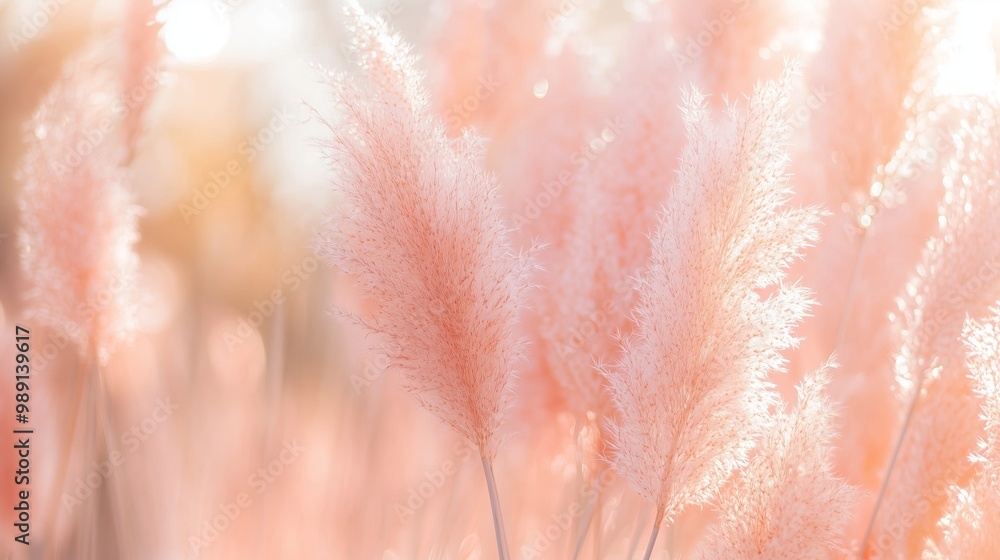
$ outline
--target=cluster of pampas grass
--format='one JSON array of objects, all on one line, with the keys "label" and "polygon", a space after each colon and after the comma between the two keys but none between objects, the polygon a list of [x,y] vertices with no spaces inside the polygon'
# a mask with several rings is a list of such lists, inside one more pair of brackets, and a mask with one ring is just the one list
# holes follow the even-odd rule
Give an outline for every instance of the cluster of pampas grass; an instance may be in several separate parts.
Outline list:
[{"label": "cluster of pampas grass", "polygon": [[636,331],[622,341],[624,355],[617,365],[605,370],[620,419],[613,428],[614,465],[655,508],[654,531],[645,556],[650,557],[661,519],[673,524],[682,510],[709,502],[738,467],[742,466],[775,399],[767,386],[767,377],[781,369],[781,351],[794,344],[793,327],[809,307],[805,288],[781,286],[766,299],[757,292],[780,283],[785,269],[804,245],[815,239],[816,209],[780,208],[789,194],[784,169],[787,162],[782,148],[786,127],[782,117],[788,105],[788,74],[778,83],[762,87],[750,98],[745,115],[731,110],[732,122],[723,127],[712,125],[702,97],[694,93],[686,102],[685,113],[689,145],[680,158],[678,178],[652,241],[653,251],[647,268],[637,280],[638,301],[633,309]]},{"label": "cluster of pampas grass", "polygon": [[[146,220],[135,191],[159,163],[146,145],[153,96],[173,94],[155,79],[163,64],[161,0],[117,4],[118,31],[73,52],[28,122],[17,171],[20,302],[0,307],[0,322],[29,325],[44,345],[76,351],[44,358],[38,427],[42,461],[35,550],[0,548],[15,558],[124,558],[637,559],[992,559],[1000,549],[1000,89],[955,94],[937,87],[961,14],[977,0],[802,2],[790,0],[675,0],[626,2],[438,0],[429,12],[429,39],[413,45],[394,30],[400,6],[370,12],[353,0],[335,3],[347,33],[345,68],[322,71],[326,107],[310,98],[319,154],[330,169],[315,220],[288,227],[298,261],[278,256],[230,284],[232,297],[199,286],[224,268],[213,264],[211,246],[234,252],[219,201],[186,230],[199,257],[189,271],[162,254],[146,259],[139,228],[160,229],[165,219]],[[170,406],[144,418],[137,401],[175,397],[183,413]],[[88,500],[73,483],[100,474]],[[241,230],[261,244],[271,223]]]},{"label": "cluster of pampas grass", "polygon": [[479,166],[479,140],[471,136],[450,140],[442,123],[428,112],[428,100],[406,46],[388,33],[384,22],[364,14],[356,5],[350,10],[356,51],[367,80],[363,85],[345,79],[334,84],[349,121],[330,126],[336,132],[331,158],[340,165],[345,204],[323,230],[318,246],[333,261],[358,278],[368,295],[381,306],[371,319],[357,321],[385,339],[391,364],[407,373],[406,384],[424,406],[476,445],[481,456],[494,506],[498,544],[502,555],[509,558],[491,465],[500,443],[500,424],[511,398],[514,367],[522,349],[513,325],[524,304],[530,260],[514,252],[497,203],[495,180]]},{"label": "cluster of pampas grass", "polygon": [[[861,492],[834,469],[835,407],[824,393],[835,369],[804,375],[792,414],[783,413],[776,384],[798,339],[792,332],[813,303],[805,286],[784,284],[785,271],[818,236],[819,206],[789,207],[794,195],[785,148],[793,131],[789,113],[798,73],[789,70],[752,89],[723,64],[783,22],[780,7],[740,14],[740,34],[706,50],[701,85],[720,92],[747,92],[746,108],[730,102],[725,118],[715,117],[701,92],[688,93],[677,113],[669,105],[679,97],[638,78],[658,68],[649,55],[631,54],[648,64],[620,85],[625,104],[602,104],[626,114],[623,140],[611,145],[600,161],[571,176],[553,228],[535,228],[553,247],[541,252],[556,269],[538,273],[540,311],[525,313],[523,298],[506,297],[500,302],[489,285],[508,285],[509,268],[492,267],[495,251],[483,251],[477,263],[463,262],[461,246],[436,236],[475,241],[486,232],[509,253],[507,231],[494,225],[499,211],[465,210],[467,192],[453,191],[440,135],[418,135],[431,119],[410,59],[398,56],[399,39],[373,22],[355,41],[367,49],[360,65],[376,87],[365,104],[347,79],[337,84],[353,136],[337,133],[334,154],[350,204],[324,227],[321,245],[345,271],[358,278],[376,305],[368,328],[406,346],[391,353],[393,364],[411,376],[406,386],[428,407],[481,448],[487,440],[462,417],[480,418],[482,373],[459,342],[520,354],[520,343],[482,329],[470,338],[461,329],[481,313],[503,313],[502,326],[518,315],[537,322],[538,364],[554,380],[559,404],[589,436],[578,440],[586,467],[601,473],[608,464],[653,506],[653,527],[644,558],[652,558],[661,522],[674,526],[690,508],[715,504],[717,514],[695,555],[706,558],[818,558],[846,554],[915,558],[936,546],[949,495],[924,500],[922,491],[949,474],[973,470],[967,458],[979,433],[977,395],[965,370],[961,331],[964,316],[982,317],[996,295],[987,281],[956,302],[955,286],[969,286],[999,237],[986,216],[996,217],[991,101],[974,102],[967,114],[974,119],[953,163],[945,165],[940,235],[933,238],[901,301],[901,346],[896,359],[902,422],[863,536],[845,539]],[[893,6],[857,2],[828,19],[829,41],[818,59],[814,80],[835,85],[834,100],[815,117],[815,150],[828,150],[839,163],[817,181],[811,199],[838,210],[842,204],[863,235],[905,178],[894,173],[914,141],[915,124],[928,109],[937,46],[951,16],[945,3],[924,9],[888,34],[876,31]],[[452,325],[446,342],[428,338],[445,329],[422,318],[441,297],[480,309],[441,319]],[[857,43],[869,45],[889,65],[859,65],[842,56]],[[484,128],[509,142],[510,124],[497,122],[496,99],[482,115]],[[461,53],[443,88],[459,96],[469,54]],[[651,6],[653,23],[682,29],[691,22]],[[678,155],[670,125],[683,116],[686,148]],[[510,556],[500,520],[496,523],[500,558]],[[441,186],[423,192],[428,165]],[[386,97],[397,120],[378,120]],[[507,380],[493,388],[493,399],[506,399]],[[840,346],[847,317],[841,317],[833,350]],[[465,157],[471,179],[479,172],[472,154]],[[446,368],[431,358],[437,353],[453,357]],[[960,489],[969,483],[968,473],[949,481]],[[578,535],[586,534],[592,513],[589,506]],[[427,231],[399,230],[414,219]],[[520,57],[528,39],[506,51]],[[877,133],[855,136],[873,120]],[[677,78],[690,74],[661,65]],[[494,361],[509,373],[510,360]],[[878,83],[873,93],[858,83]],[[482,203],[496,199],[484,190]],[[676,178],[660,170],[677,168]],[[456,284],[455,273],[471,281]]]}]

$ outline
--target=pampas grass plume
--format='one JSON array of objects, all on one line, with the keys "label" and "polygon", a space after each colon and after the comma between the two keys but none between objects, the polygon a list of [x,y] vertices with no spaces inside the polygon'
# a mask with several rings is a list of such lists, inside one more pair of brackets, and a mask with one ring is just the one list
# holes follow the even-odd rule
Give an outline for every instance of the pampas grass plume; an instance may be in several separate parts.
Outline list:
[{"label": "pampas grass plume", "polygon": [[808,376],[798,385],[798,400],[791,413],[779,412],[769,420],[761,442],[749,464],[735,483],[727,488],[720,501],[721,520],[710,532],[706,548],[700,557],[704,560],[765,560],[823,558],[842,548],[841,540],[857,495],[857,489],[848,485],[834,474],[831,460],[833,409],[825,393],[832,366],[826,365]]},{"label": "pampas grass plume", "polygon": [[20,200],[22,224],[20,232],[21,263],[31,285],[26,298],[29,316],[74,341],[82,355],[104,362],[117,344],[129,336],[134,327],[137,309],[133,286],[139,261],[132,248],[137,239],[138,208],[132,204],[119,167],[122,151],[115,133],[101,134],[102,121],[109,120],[112,97],[117,93],[114,82],[100,62],[100,52],[91,49],[68,63],[61,76],[35,113],[28,127],[27,147],[18,172],[23,188]]},{"label": "pampas grass plume", "polygon": [[[511,396],[515,364],[523,349],[514,327],[525,298],[530,259],[512,249],[509,230],[500,217],[495,180],[480,168],[478,140],[470,134],[456,141],[446,137],[444,123],[430,112],[428,100],[408,47],[388,31],[384,21],[366,15],[355,6],[349,10],[364,80],[345,78],[335,83],[336,96],[344,111],[346,122],[334,130],[331,154],[341,173],[339,187],[344,203],[319,234],[319,249],[330,261],[354,276],[379,307],[371,316],[357,319],[370,331],[386,338],[391,364],[403,372],[406,386],[427,409],[479,447],[493,498],[491,465],[500,444],[500,423]],[[498,545],[506,558],[498,519]]]},{"label": "pampas grass plume", "polygon": [[989,558],[1000,549],[1000,304],[991,309],[990,317],[980,322],[967,320],[963,333],[963,340],[968,351],[967,364],[976,385],[977,392],[982,401],[982,418],[985,422],[985,437],[980,443],[978,452],[972,457],[976,465],[976,473],[968,488],[954,488],[947,513],[940,522],[944,531],[942,543],[930,542],[923,556],[928,560]]},{"label": "pampas grass plume", "polygon": [[[679,177],[652,241],[653,247],[648,269],[639,277],[634,333],[623,340],[623,356],[617,363],[604,369],[621,420],[613,427],[614,466],[656,509],[656,519],[646,558],[651,554],[660,520],[674,521],[684,507],[703,504],[714,498],[735,469],[746,463],[748,453],[773,401],[765,377],[782,369],[781,350],[796,344],[791,330],[806,312],[810,301],[805,288],[781,285],[785,269],[805,246],[816,239],[817,210],[784,207],[789,192],[783,143],[787,133],[784,116],[789,100],[791,72],[787,70],[782,80],[758,86],[745,112],[730,107],[728,123],[712,123],[698,93],[688,95],[685,114],[689,143],[681,158]],[[773,288],[773,295],[761,298],[758,289]]]}]

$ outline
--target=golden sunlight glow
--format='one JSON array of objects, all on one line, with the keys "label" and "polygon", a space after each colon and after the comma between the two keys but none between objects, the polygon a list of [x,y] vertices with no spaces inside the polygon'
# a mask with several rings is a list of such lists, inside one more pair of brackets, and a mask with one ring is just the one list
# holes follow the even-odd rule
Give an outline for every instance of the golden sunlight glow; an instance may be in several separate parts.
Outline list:
[{"label": "golden sunlight glow", "polygon": [[980,94],[988,92],[993,89],[997,79],[996,54],[992,40],[992,28],[994,20],[1000,13],[1000,5],[994,0],[969,0],[960,10],[956,17],[952,49],[942,66],[937,88],[940,94]]},{"label": "golden sunlight glow", "polygon": [[227,44],[230,34],[230,23],[228,13],[216,6],[216,2],[201,0],[173,0],[165,9],[165,21],[163,29],[164,42],[171,53],[183,62],[190,63],[204,63],[212,60]]}]

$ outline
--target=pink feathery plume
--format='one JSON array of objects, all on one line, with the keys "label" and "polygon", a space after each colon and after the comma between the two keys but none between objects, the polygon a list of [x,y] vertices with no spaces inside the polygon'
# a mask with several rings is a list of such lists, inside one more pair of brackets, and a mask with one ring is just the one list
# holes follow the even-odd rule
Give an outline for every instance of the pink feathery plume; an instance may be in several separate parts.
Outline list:
[{"label": "pink feathery plume", "polygon": [[932,542],[924,553],[924,559],[932,560],[992,558],[1000,549],[1000,303],[991,310],[991,317],[981,322],[968,320],[965,325],[963,339],[968,350],[967,365],[976,384],[977,392],[982,400],[982,418],[985,422],[985,440],[980,442],[979,452],[972,457],[976,467],[976,473],[969,487],[953,489],[948,512],[942,520],[943,536],[941,543]]},{"label": "pink feathery plume", "polygon": [[566,254],[567,234],[579,214],[580,207],[587,202],[578,190],[579,177],[607,153],[607,146],[620,138],[602,98],[596,95],[586,69],[587,59],[575,52],[564,51],[546,74],[548,88],[545,96],[530,104],[530,112],[512,134],[510,153],[499,172],[505,185],[504,196],[510,219],[522,242],[540,241],[545,244],[537,257],[545,270],[539,281],[551,288],[532,292],[529,312],[524,321],[526,335],[532,339],[533,350],[520,378],[517,398],[518,418],[533,423],[539,414],[557,414],[565,409],[566,398],[551,369],[563,364],[547,359],[554,354],[549,349],[552,308],[558,304],[552,287],[564,263],[568,262]]},{"label": "pink feathery plume", "polygon": [[[711,123],[702,95],[689,94],[684,112],[689,143],[681,158],[678,178],[652,240],[652,255],[647,268],[638,278],[634,333],[623,339],[621,360],[604,369],[620,419],[612,428],[613,463],[619,474],[628,479],[640,494],[655,505],[656,516],[646,555],[649,559],[661,521],[673,522],[684,507],[706,503],[715,496],[734,470],[743,464],[775,398],[767,388],[767,376],[784,368],[781,351],[797,343],[791,330],[806,312],[810,302],[805,288],[783,286],[784,271],[804,247],[816,240],[817,209],[786,207],[791,192],[786,175],[787,157],[783,147],[788,131],[785,115],[789,102],[791,75],[787,70],[781,81],[760,84],[743,112],[731,106],[727,123]],[[772,295],[762,298],[761,290],[769,290]]]},{"label": "pink feathery plume", "polygon": [[[614,361],[619,354],[618,336],[632,329],[628,314],[633,293],[629,279],[649,257],[648,233],[656,224],[656,210],[665,201],[683,139],[680,131],[678,71],[665,47],[653,47],[661,30],[656,21],[640,24],[622,62],[623,80],[608,98],[587,98],[588,111],[579,111],[568,120],[579,123],[565,128],[552,139],[568,138],[587,119],[593,127],[587,136],[576,134],[576,145],[558,155],[563,169],[541,187],[547,192],[567,191],[548,204],[540,234],[548,244],[539,257],[544,264],[546,290],[537,291],[533,304],[536,371],[528,375],[533,387],[547,388],[554,385],[560,398],[552,403],[571,413],[584,460],[588,500],[577,540],[578,552],[593,517],[599,518],[600,488],[597,483],[609,468],[603,457],[607,435],[606,424],[613,413],[605,382],[594,366],[597,361]],[[553,88],[567,87],[564,82],[553,80]],[[595,107],[602,109],[595,120]]]},{"label": "pink feathery plume", "polygon": [[558,0],[508,0],[489,4],[475,0],[448,0],[440,2],[440,11],[448,15],[439,22],[434,41],[435,60],[439,61],[432,70],[434,102],[445,117],[445,123],[453,133],[474,124],[495,141],[504,137],[510,125],[518,121],[525,103],[534,99],[533,90],[536,83],[545,77],[542,72],[546,64],[544,52],[546,42],[554,33],[554,18],[558,17],[560,6]]},{"label": "pink feathery plume", "polygon": [[135,151],[135,146],[142,128],[143,118],[158,85],[158,65],[162,55],[162,46],[158,35],[163,25],[155,17],[169,0],[126,0],[123,28],[123,49],[122,90],[125,104],[119,109],[125,112],[123,125],[125,138],[130,154]]},{"label": "pink feathery plume", "polygon": [[[932,235],[940,191],[938,173],[943,161],[923,174],[914,173],[916,155],[927,156],[926,148],[944,136],[948,115],[933,92],[939,60],[939,46],[949,25],[952,0],[904,3],[896,0],[846,1],[828,5],[823,47],[812,64],[808,82],[814,109],[804,149],[793,170],[804,186],[797,194],[836,209],[839,213],[824,224],[823,243],[804,258],[805,279],[816,292],[817,314],[802,326],[803,346],[798,358],[807,365],[835,351],[843,366],[831,385],[830,394],[848,412],[838,419],[842,444],[837,452],[840,472],[853,482],[875,488],[890,451],[885,444],[898,427],[895,410],[878,404],[892,398],[892,354],[898,345],[885,319],[919,259],[923,241]],[[871,64],[859,64],[844,52],[865,52]],[[906,212],[882,212],[905,199]],[[878,270],[879,282],[867,281],[873,267]],[[947,158],[938,144],[932,151],[937,158]]]},{"label": "pink feathery plume", "polygon": [[[781,32],[792,29],[793,6],[786,0],[712,0],[693,2],[675,0],[671,2],[676,42],[671,56],[678,67],[691,70],[697,82],[715,101],[751,93],[755,82],[763,78],[775,78],[781,73],[784,59],[798,55],[788,38],[780,36]],[[770,52],[769,44],[783,44],[782,52]],[[760,54],[763,49],[770,53],[765,57]]]},{"label": "pink feathery plume", "polygon": [[128,337],[135,325],[137,303],[133,287],[139,261],[132,248],[138,237],[136,224],[138,212],[124,186],[120,169],[121,145],[115,129],[109,127],[117,85],[95,51],[88,51],[69,63],[32,118],[28,130],[26,151],[17,174],[23,187],[20,202],[22,224],[20,235],[22,269],[32,282],[25,299],[30,316],[73,341],[84,357],[104,363],[117,343]]},{"label": "pink feathery plume", "polygon": [[1000,264],[1000,191],[995,187],[1000,179],[1000,126],[997,103],[994,99],[973,104],[966,124],[956,138],[956,156],[947,167],[944,198],[939,212],[939,233],[929,241],[922,262],[900,302],[900,314],[896,319],[903,341],[894,363],[900,392],[908,401],[897,440],[863,545],[862,554],[919,557],[927,536],[936,536],[936,525],[946,504],[947,494],[932,490],[942,485],[963,484],[972,472],[967,460],[981,428],[970,380],[967,375],[964,348],[960,339],[966,317],[980,318],[986,316],[991,305],[1000,298],[1000,275],[995,273]]},{"label": "pink feathery plume", "polygon": [[614,362],[620,354],[619,336],[629,333],[633,325],[629,315],[634,295],[630,279],[647,261],[651,250],[646,236],[657,224],[657,211],[667,199],[679,155],[683,147],[680,115],[676,107],[680,101],[680,73],[667,50],[651,47],[662,30],[664,15],[658,10],[657,19],[639,25],[622,64],[623,81],[609,103],[609,125],[597,139],[603,149],[583,164],[571,185],[575,213],[567,223],[553,265],[541,308],[546,311],[544,356],[552,374],[561,387],[569,411],[580,417],[593,412],[603,419],[612,410],[604,379],[594,367],[596,361]]},{"label": "pink feathery plume", "polygon": [[334,84],[335,95],[343,110],[344,122],[334,126],[330,156],[340,171],[339,191],[343,198],[342,207],[328,218],[319,234],[319,247],[324,256],[356,278],[379,308],[370,317],[358,319],[369,331],[385,337],[389,362],[404,373],[404,383],[422,405],[478,447],[489,482],[502,558],[507,558],[490,466],[500,443],[499,427],[511,396],[514,367],[523,350],[514,328],[525,297],[530,260],[514,251],[509,240],[511,234],[501,218],[496,181],[477,164],[480,153],[476,137],[449,140],[443,122],[432,113],[412,55],[399,36],[390,33],[384,21],[365,14],[353,2],[348,9],[364,79],[339,78]]},{"label": "pink feathery plume", "polygon": [[[896,0],[849,0],[828,5],[823,47],[817,55],[809,76],[809,88],[819,103],[811,119],[809,146],[795,171],[811,188],[799,192],[841,212],[827,222],[823,245],[805,258],[807,276],[820,304],[815,318],[804,324],[804,364],[835,351],[842,359],[842,367],[829,392],[847,410],[865,410],[864,415],[846,414],[840,419],[842,440],[838,465],[851,481],[877,487],[877,475],[890,451],[885,445],[897,422],[890,408],[875,404],[891,397],[891,354],[895,346],[890,328],[854,328],[860,325],[882,325],[912,267],[918,262],[921,244],[932,232],[933,222],[928,222],[940,196],[935,170],[916,177],[914,171],[917,156],[941,134],[944,111],[933,91],[939,64],[939,47],[949,26],[953,0],[902,3]],[[871,64],[856,64],[844,52],[865,52]],[[890,214],[882,211],[906,199],[907,212]],[[880,268],[878,283],[864,281],[870,267]],[[876,218],[885,225],[872,230]]]},{"label": "pink feathery plume", "polygon": [[733,485],[727,487],[720,499],[721,520],[711,530],[707,544],[700,557],[704,560],[796,560],[828,557],[833,551],[841,549],[841,539],[857,495],[857,489],[848,485],[834,474],[831,460],[834,412],[825,392],[829,379],[829,365],[805,377],[798,387],[798,401],[791,413],[779,412],[767,422],[763,437],[749,464]]},{"label": "pink feathery plume", "polygon": [[[811,87],[829,92],[829,99],[815,114],[814,141],[817,161],[827,162],[823,183],[835,206],[845,203],[863,228],[870,225],[872,214],[878,207],[891,202],[900,153],[917,145],[905,138],[908,130],[928,102],[937,62],[933,57],[936,46],[941,40],[952,0],[932,0],[918,3],[913,13],[903,10],[899,0],[848,0],[829,4],[824,47],[817,58],[810,80]],[[865,53],[867,63],[861,64],[843,53]]]},{"label": "pink feathery plume", "polygon": [[[54,535],[59,515],[58,501],[70,463],[78,414],[86,401],[85,417],[101,419],[104,441],[110,451],[114,441],[100,389],[100,371],[118,345],[132,335],[136,326],[138,299],[135,287],[139,260],[134,250],[139,212],[125,186],[121,167],[124,151],[120,128],[115,127],[114,104],[118,91],[114,73],[105,62],[106,52],[92,47],[69,61],[29,122],[25,153],[16,174],[22,186],[20,201],[21,227],[19,234],[21,265],[30,283],[25,295],[27,317],[76,345],[80,359],[78,376],[67,376],[64,386],[69,394],[62,433],[61,453],[43,532]],[[99,440],[91,438],[84,445],[85,457],[97,458]],[[115,525],[123,517],[115,500]],[[120,497],[118,484],[111,492]],[[94,391],[84,390],[87,385],[96,387]]]},{"label": "pink feathery plume", "polygon": [[[544,244],[537,257],[545,272],[539,275],[539,282],[552,287],[552,279],[567,261],[565,250],[567,233],[585,201],[578,191],[578,178],[606,153],[608,144],[618,140],[619,132],[607,109],[606,95],[599,93],[600,84],[593,71],[594,57],[580,51],[590,38],[574,32],[560,48],[549,56],[535,56],[536,62],[544,79],[534,95],[524,87],[528,98],[520,107],[518,116],[508,124],[507,142],[501,146],[491,142],[491,157],[503,182],[502,202],[516,235],[515,242]],[[533,349],[519,379],[514,416],[525,430],[550,425],[542,417],[550,420],[566,409],[566,397],[551,370],[563,363],[548,361],[552,310],[556,303],[553,289],[533,291],[523,326],[525,334],[531,339]]]},{"label": "pink feathery plume", "polygon": [[594,64],[593,59],[567,48],[551,61],[545,72],[545,94],[525,105],[520,123],[511,125],[510,142],[501,159],[499,174],[504,178],[506,203],[513,225],[526,240],[542,240],[548,248],[545,252],[560,252],[581,201],[581,195],[574,191],[578,176],[592,167],[605,153],[609,144],[617,140],[615,124],[607,107],[606,97],[597,92],[596,79],[588,67]]}]

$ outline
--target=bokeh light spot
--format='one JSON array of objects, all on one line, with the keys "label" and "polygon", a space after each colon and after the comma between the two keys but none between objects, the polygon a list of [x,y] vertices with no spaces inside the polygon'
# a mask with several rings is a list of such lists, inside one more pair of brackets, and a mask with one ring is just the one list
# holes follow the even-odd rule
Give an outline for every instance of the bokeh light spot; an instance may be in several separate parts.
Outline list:
[{"label": "bokeh light spot", "polygon": [[165,21],[162,33],[167,49],[182,62],[193,64],[209,62],[215,58],[228,42],[230,34],[230,26],[229,15],[212,2],[203,0],[174,0],[164,9]]}]

